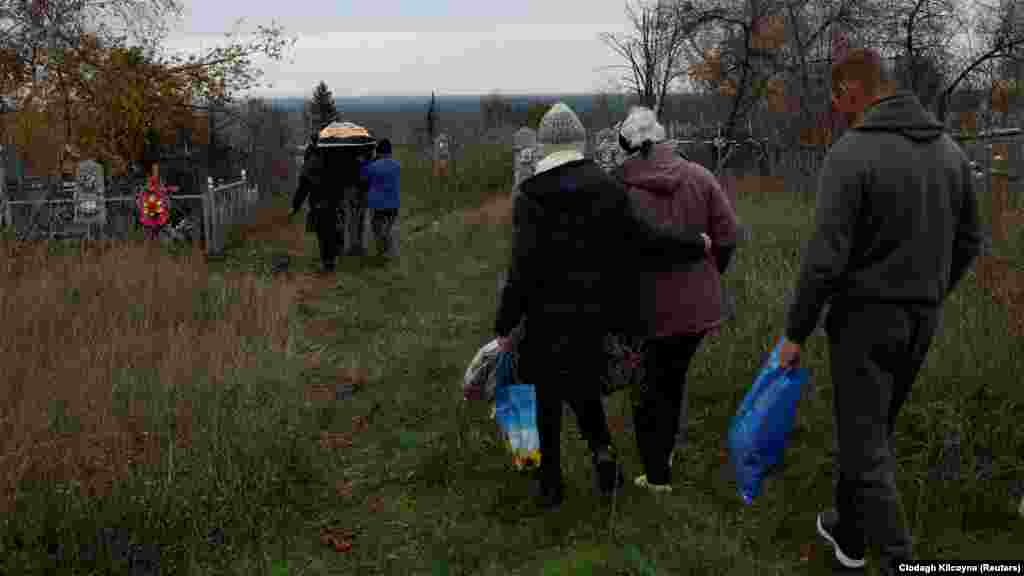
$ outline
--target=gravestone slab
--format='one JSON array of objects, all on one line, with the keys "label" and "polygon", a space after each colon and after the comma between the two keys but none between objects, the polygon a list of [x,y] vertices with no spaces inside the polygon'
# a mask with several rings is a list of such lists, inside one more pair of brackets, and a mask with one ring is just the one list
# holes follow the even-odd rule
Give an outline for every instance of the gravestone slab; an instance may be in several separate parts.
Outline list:
[{"label": "gravestone slab", "polygon": [[521,182],[533,175],[536,162],[541,159],[542,149],[537,140],[536,132],[528,127],[522,127],[513,135],[514,186],[518,187]]},{"label": "gravestone slab", "polygon": [[599,131],[595,134],[594,157],[594,161],[607,172],[611,172],[625,161],[626,157],[626,153],[619,144],[618,139],[619,124]]},{"label": "gravestone slab", "polygon": [[435,160],[449,161],[451,157],[451,148],[450,146],[451,142],[449,136],[445,133],[440,133],[435,139],[433,143],[433,156]]},{"label": "gravestone slab", "polygon": [[537,146],[537,134],[533,129],[524,126],[515,132],[513,136],[513,148],[517,150],[529,147]]},{"label": "gravestone slab", "polygon": [[102,225],[106,223],[104,171],[102,165],[93,160],[86,160],[79,163],[77,169],[74,198],[75,202],[75,222],[79,224],[85,224],[89,225],[96,224]]}]

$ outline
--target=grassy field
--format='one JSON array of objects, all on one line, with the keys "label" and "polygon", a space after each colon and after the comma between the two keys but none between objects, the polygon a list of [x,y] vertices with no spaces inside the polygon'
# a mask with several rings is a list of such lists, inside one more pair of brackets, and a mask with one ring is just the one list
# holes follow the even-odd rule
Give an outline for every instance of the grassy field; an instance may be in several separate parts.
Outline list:
[{"label": "grassy field", "polygon": [[[814,537],[813,515],[830,500],[831,399],[825,338],[819,332],[809,341],[805,361],[815,384],[803,400],[786,467],[749,508],[739,500],[722,452],[728,421],[755,374],[758,360],[777,338],[813,209],[777,189],[740,190],[739,213],[752,232],[726,279],[737,300],[737,318],[700,350],[691,369],[689,447],[677,464],[676,492],[657,497],[628,486],[610,507],[596,505],[585,445],[569,417],[563,465],[571,488],[563,508],[541,515],[530,503],[525,479],[510,471],[485,406],[461,402],[461,374],[478,347],[491,338],[498,275],[507,251],[510,163],[501,150],[480,148],[461,160],[450,182],[431,182],[427,163],[398,150],[403,165],[402,258],[388,264],[373,257],[342,261],[335,279],[316,278],[316,243],[299,221],[288,225],[284,199],[264,209],[257,222],[238,233],[226,259],[208,263],[199,253],[170,254],[140,245],[46,252],[5,243],[0,292],[0,523],[0,574],[148,574],[629,575],[826,573],[827,552]],[[983,274],[971,272],[946,306],[943,326],[898,427],[900,482],[921,558],[1023,558],[1024,520],[1014,513],[1024,481],[1024,408],[1022,336],[1011,329],[1012,269],[986,262]],[[608,400],[613,433],[631,477],[640,470],[624,395]],[[272,269],[288,256],[288,271],[274,274]],[[943,448],[959,437],[959,451]]]}]

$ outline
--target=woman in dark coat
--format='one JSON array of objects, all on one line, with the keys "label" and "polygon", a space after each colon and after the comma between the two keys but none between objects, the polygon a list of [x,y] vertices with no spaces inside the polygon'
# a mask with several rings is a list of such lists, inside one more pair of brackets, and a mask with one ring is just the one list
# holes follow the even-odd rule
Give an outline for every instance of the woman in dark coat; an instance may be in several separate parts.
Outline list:
[{"label": "woman in dark coat", "polygon": [[601,492],[608,495],[622,484],[622,474],[612,444],[601,398],[601,372],[606,369],[603,353],[603,335],[612,329],[633,333],[646,327],[635,323],[630,308],[637,275],[655,269],[694,265],[708,256],[711,239],[698,232],[682,231],[660,234],[634,217],[628,196],[598,165],[582,157],[587,135],[577,116],[561,102],[544,114],[537,137],[545,155],[537,164],[533,175],[520,183],[514,198],[514,230],[512,260],[497,310],[496,333],[504,348],[512,331],[523,321],[524,336],[519,345],[519,380],[535,386],[541,458],[539,470],[539,505],[546,507],[559,505],[565,493],[560,463],[561,403],[566,402],[575,412],[579,426],[591,449],[596,482]]}]

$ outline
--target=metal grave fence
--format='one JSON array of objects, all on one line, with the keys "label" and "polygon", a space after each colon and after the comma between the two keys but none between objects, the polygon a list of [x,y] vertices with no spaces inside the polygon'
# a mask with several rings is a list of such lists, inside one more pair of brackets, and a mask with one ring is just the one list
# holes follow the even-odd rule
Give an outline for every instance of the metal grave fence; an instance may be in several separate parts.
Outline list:
[{"label": "metal grave fence", "polygon": [[[88,203],[102,202],[105,215],[104,223],[83,225],[76,220],[76,211],[83,209],[75,198],[49,198],[33,200],[12,200],[0,197],[0,228],[10,228],[17,238],[25,240],[44,240],[82,237],[95,238],[125,238],[129,232],[141,229],[135,195],[129,193],[133,187],[118,186],[114,188],[122,195],[101,197]],[[244,169],[238,180],[222,184],[215,183],[211,177],[207,179],[205,189],[199,194],[170,195],[171,221],[165,229],[163,236],[169,239],[190,240],[199,232],[209,255],[222,254],[230,228],[251,222],[260,199],[258,187],[249,182]],[[70,189],[65,183],[59,187],[64,193]],[[89,211],[96,212],[97,206],[89,206]]]}]

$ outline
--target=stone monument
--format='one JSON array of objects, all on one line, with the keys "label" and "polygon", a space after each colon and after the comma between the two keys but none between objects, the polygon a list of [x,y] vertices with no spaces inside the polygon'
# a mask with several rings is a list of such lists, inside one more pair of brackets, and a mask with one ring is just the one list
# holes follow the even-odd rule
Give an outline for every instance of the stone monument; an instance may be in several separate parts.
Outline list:
[{"label": "stone monument", "polygon": [[522,127],[513,135],[514,186],[518,187],[521,182],[533,175],[534,167],[537,161],[541,159],[542,150],[537,141],[536,131],[528,127]]},{"label": "stone monument", "polygon": [[618,140],[618,136],[621,123],[612,127],[601,130],[595,134],[594,143],[594,161],[606,171],[609,173],[622,164],[626,158],[626,154],[619,144]]},{"label": "stone monument", "polygon": [[105,188],[103,166],[94,160],[85,160],[78,163],[76,175],[76,183],[74,196],[75,210],[74,222],[78,225],[83,225],[91,227],[106,225]]},{"label": "stone monument", "polygon": [[451,159],[450,137],[445,133],[441,133],[434,140],[432,149],[434,177],[438,177],[442,175],[447,176],[449,163]]}]

